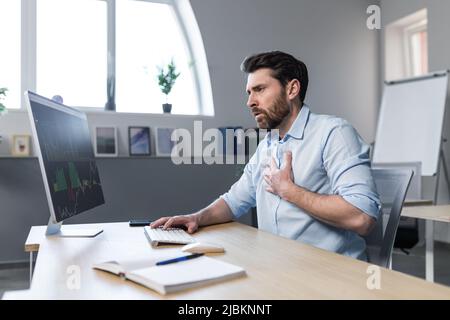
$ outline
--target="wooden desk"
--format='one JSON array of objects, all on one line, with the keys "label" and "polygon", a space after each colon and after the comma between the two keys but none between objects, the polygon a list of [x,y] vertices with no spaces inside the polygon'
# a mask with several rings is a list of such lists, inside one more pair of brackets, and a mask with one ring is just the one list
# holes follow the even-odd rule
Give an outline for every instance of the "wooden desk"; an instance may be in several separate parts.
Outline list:
[{"label": "wooden desk", "polygon": [[[212,255],[216,258],[243,267],[247,273],[245,277],[163,296],[143,287],[104,272],[91,269],[92,264],[106,259],[139,256],[143,258],[155,254],[156,250],[181,250],[177,247],[152,249],[146,239],[142,228],[131,228],[125,223],[112,223],[100,225],[105,231],[94,239],[75,239],[44,236],[45,227],[33,227],[25,245],[26,250],[39,250],[31,289],[19,295],[5,294],[5,298],[44,299],[265,299],[450,299],[450,288],[430,283],[418,278],[380,267],[381,289],[370,290],[367,286],[369,264],[294,241],[277,236],[234,222],[203,228],[193,236],[198,240],[219,243],[225,247],[227,253]],[[67,283],[74,266],[80,268],[80,290],[69,290]]]},{"label": "wooden desk", "polygon": [[433,282],[434,280],[434,221],[450,223],[450,205],[444,205],[442,206],[426,206],[404,207],[402,210],[402,216],[413,218],[424,219],[425,221],[425,229],[426,251],[425,257],[426,259],[426,280]]}]

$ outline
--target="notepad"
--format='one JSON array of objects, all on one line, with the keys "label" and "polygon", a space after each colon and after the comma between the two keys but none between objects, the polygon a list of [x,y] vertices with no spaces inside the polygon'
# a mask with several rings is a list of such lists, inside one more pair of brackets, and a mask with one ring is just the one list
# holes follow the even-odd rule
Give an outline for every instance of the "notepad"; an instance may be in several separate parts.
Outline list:
[{"label": "notepad", "polygon": [[238,266],[215,259],[204,256],[198,258],[166,265],[162,266],[155,266],[156,261],[132,261],[120,262],[112,261],[95,264],[92,268],[112,273],[122,277],[151,289],[163,295],[169,293],[213,283],[219,282],[245,275],[245,270]]}]

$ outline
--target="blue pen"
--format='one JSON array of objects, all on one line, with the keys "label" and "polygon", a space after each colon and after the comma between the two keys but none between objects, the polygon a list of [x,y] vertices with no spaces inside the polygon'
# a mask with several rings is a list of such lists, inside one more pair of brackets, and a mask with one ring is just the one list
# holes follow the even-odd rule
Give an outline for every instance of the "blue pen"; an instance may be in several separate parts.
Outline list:
[{"label": "blue pen", "polygon": [[187,260],[196,258],[204,255],[204,253],[197,253],[189,255],[180,257],[158,262],[156,264],[157,266],[169,264],[178,262]]}]

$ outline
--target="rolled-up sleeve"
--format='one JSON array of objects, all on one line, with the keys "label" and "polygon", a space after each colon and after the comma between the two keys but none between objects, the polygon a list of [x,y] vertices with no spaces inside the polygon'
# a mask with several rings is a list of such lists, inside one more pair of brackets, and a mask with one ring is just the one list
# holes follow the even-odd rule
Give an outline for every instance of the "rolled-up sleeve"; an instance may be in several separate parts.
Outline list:
[{"label": "rolled-up sleeve", "polygon": [[341,196],[348,202],[373,218],[378,219],[381,206],[379,196],[376,189],[371,172],[369,154],[369,147],[362,139],[353,127],[345,121],[341,120],[333,125],[322,145],[323,149],[323,163],[331,184],[332,193]]},{"label": "rolled-up sleeve", "polygon": [[239,218],[244,214],[248,212],[250,208],[256,206],[256,190],[253,182],[252,171],[254,165],[252,160],[245,167],[242,175],[238,181],[234,183],[228,192],[224,194],[220,197],[225,201],[231,210],[233,214],[235,219]]}]

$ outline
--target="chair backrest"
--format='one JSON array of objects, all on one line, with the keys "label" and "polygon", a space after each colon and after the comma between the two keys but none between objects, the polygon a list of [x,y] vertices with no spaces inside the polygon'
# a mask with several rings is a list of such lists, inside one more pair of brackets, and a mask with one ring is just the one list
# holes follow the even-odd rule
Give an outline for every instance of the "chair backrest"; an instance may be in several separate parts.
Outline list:
[{"label": "chair backrest", "polygon": [[[400,168],[413,170],[413,175],[406,196],[404,206],[407,206],[408,201],[416,201],[422,199],[422,189],[421,184],[422,177],[421,162],[398,162],[394,163],[372,163],[372,168],[392,168],[396,169]],[[401,216],[394,244],[394,248],[400,248],[403,250],[413,248],[419,241],[420,236],[419,227],[419,219]]]},{"label": "chair backrest", "polygon": [[406,196],[405,201],[412,200],[418,200],[422,199],[422,162],[397,162],[395,163],[372,163],[372,168],[375,169],[409,169],[413,170],[413,176],[410,183]]},{"label": "chair backrest", "polygon": [[374,229],[369,235],[365,237],[369,262],[385,267],[389,266],[392,249],[393,247],[403,205],[413,173],[411,169],[378,169],[372,168],[372,174],[380,199],[382,206],[382,211]]}]

